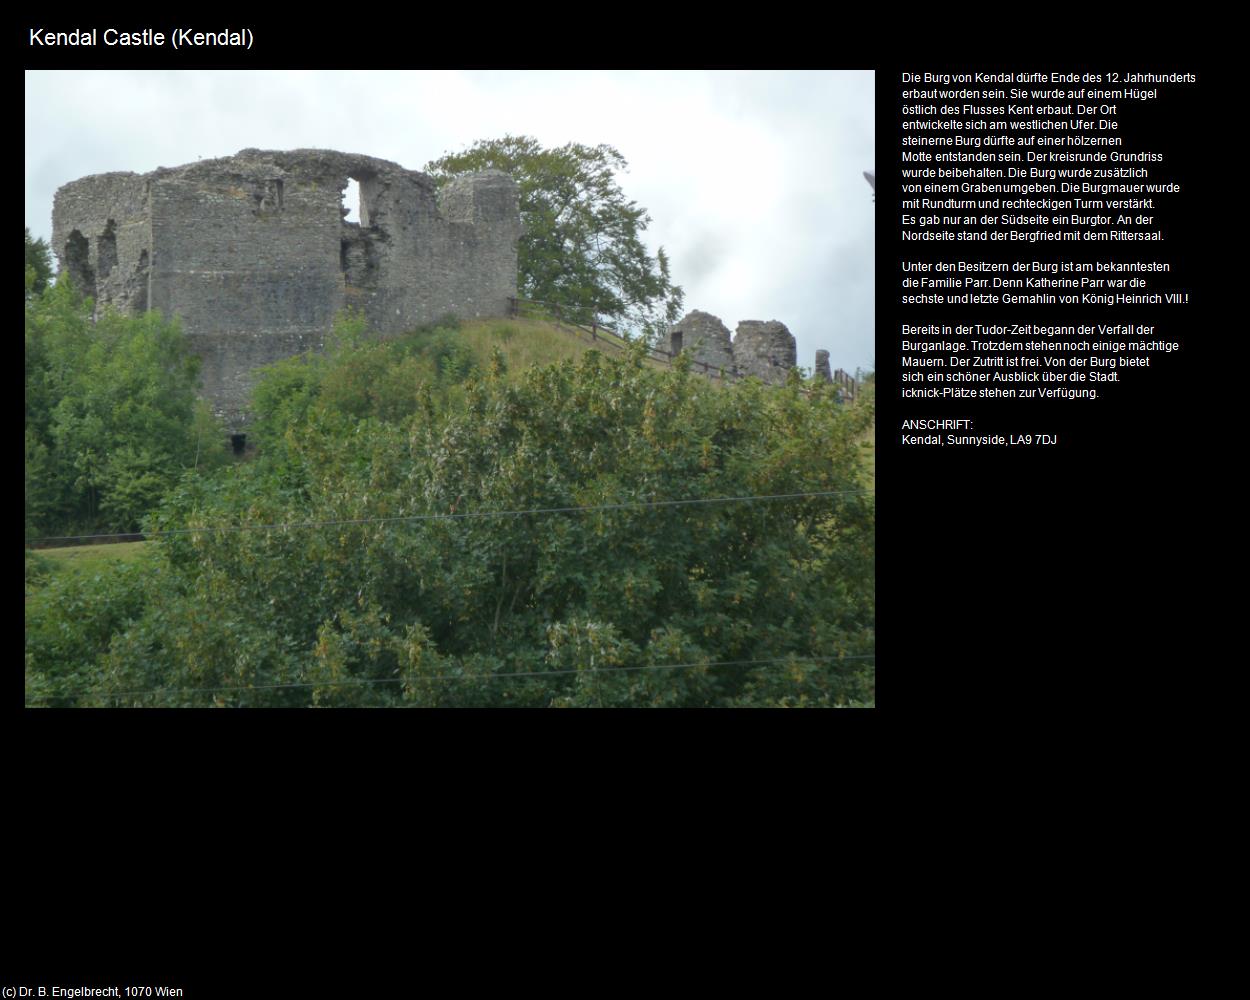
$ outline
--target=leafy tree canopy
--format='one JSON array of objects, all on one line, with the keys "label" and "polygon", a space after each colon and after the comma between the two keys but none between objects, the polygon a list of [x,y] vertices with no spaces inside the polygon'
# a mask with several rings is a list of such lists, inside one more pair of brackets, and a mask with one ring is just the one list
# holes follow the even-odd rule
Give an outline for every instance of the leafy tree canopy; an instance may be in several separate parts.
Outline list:
[{"label": "leafy tree canopy", "polygon": [[90,300],[81,298],[69,281],[59,281],[27,300],[25,314],[25,390],[26,526],[28,537],[98,531],[132,531],[183,471],[224,459],[224,431],[197,397],[199,359],[190,353],[177,324],[165,321],[157,312],[130,318],[108,309],[93,323]]},{"label": "leafy tree canopy", "polygon": [[[836,405],[834,387],[794,376],[786,386],[713,385],[678,363],[670,372],[645,368],[640,344],[623,360],[598,354],[509,376],[497,362],[455,380],[456,392],[437,398],[438,373],[392,354],[388,364],[419,382],[379,389],[385,369],[376,344],[363,343],[340,350],[317,368],[274,367],[260,396],[280,445],[210,476],[182,479],[148,527],[192,530],[149,543],[159,555],[140,594],[122,574],[113,598],[88,601],[55,582],[28,605],[27,689],[31,703],[135,705],[688,706],[856,705],[873,701],[873,507],[863,463],[871,410]],[[721,502],[720,498],[815,492],[829,495],[768,501]],[[701,500],[718,502],[646,507],[648,500]]]},{"label": "leafy tree canopy", "polygon": [[42,293],[48,285],[53,275],[53,269],[50,248],[44,239],[33,239],[30,230],[25,227],[25,250],[26,296]]},{"label": "leafy tree canopy", "polygon": [[580,322],[592,321],[652,335],[679,318],[684,291],[672,282],[667,254],[661,247],[653,258],[640,237],[651,220],[644,209],[624,196],[615,175],[628,167],[624,156],[611,146],[571,144],[547,150],[531,137],[509,135],[499,139],[477,142],[464,153],[448,154],[425,165],[438,184],[458,175],[492,168],[508,172],[520,188],[520,212],[525,231],[518,248],[518,286],[521,296],[559,305],[563,314]]}]

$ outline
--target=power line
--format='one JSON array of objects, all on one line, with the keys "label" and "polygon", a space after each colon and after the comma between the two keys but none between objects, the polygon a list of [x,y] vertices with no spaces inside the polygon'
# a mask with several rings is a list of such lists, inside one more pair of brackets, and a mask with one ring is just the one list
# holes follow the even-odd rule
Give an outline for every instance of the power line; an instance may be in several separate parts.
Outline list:
[{"label": "power line", "polygon": [[[411,515],[383,517],[262,524],[222,525],[198,528],[168,529],[143,533],[144,539],[189,534],[200,534],[218,531],[274,530],[297,528],[311,528],[456,519],[523,516],[539,514],[586,512],[709,504],[871,494],[876,491],[871,489],[842,491],[819,491],[784,494],[654,501],[641,501],[596,505],[537,508],[503,511],[477,511],[457,513]],[[26,545],[57,541],[84,540],[116,537],[116,533],[91,535],[53,536],[26,540]]]},{"label": "power line", "polygon": [[836,655],[813,657],[785,657],[750,660],[703,662],[655,665],[623,666],[600,668],[505,672],[485,674],[439,675],[387,678],[353,678],[312,682],[297,682],[267,685],[178,688],[160,688],[115,692],[99,692],[102,696],[110,698],[130,697],[151,694],[169,694],[253,691],[427,681],[491,680],[501,678],[535,677],[580,674],[614,673],[637,670],[664,670],[732,666],[875,659],[874,654]]}]

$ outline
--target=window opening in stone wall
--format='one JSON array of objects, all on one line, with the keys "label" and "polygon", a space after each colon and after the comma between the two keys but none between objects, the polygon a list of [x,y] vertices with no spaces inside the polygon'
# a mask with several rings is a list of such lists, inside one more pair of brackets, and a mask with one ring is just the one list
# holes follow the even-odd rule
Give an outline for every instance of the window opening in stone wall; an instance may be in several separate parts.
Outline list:
[{"label": "window opening in stone wall", "polygon": [[66,270],[75,287],[82,295],[94,298],[96,293],[94,272],[90,265],[89,248],[88,241],[79,230],[74,229],[67,240],[65,254]]},{"label": "window opening in stone wall", "polygon": [[670,353],[674,357],[681,353],[683,345],[683,333],[680,331],[673,331],[671,336]]},{"label": "window opening in stone wall", "polygon": [[351,223],[363,224],[362,218],[359,181],[354,178],[348,178],[347,184],[342,195],[342,205],[344,210],[343,221]]},{"label": "window opening in stone wall", "polygon": [[340,262],[348,289],[368,289],[376,286],[378,265],[376,239],[385,239],[385,234],[373,228],[371,197],[376,197],[376,177],[368,172],[358,177],[348,176],[343,182],[341,197],[342,224]]},{"label": "window opening in stone wall", "polygon": [[378,195],[377,175],[368,171],[362,171],[355,175],[349,175],[343,182],[344,186],[341,190],[341,208],[343,221],[348,224],[358,225],[363,229],[371,229],[377,225],[374,201]]}]

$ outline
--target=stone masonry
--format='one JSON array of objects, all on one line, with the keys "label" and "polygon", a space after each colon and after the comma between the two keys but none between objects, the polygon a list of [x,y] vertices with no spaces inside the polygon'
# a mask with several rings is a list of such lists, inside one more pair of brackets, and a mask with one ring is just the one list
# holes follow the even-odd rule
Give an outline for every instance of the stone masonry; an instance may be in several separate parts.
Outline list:
[{"label": "stone masonry", "polygon": [[[323,150],[267,151],[247,149],[233,156],[140,174],[112,173],[84,177],[57,190],[53,212],[53,246],[62,268],[98,305],[136,313],[152,308],[179,318],[194,350],[202,357],[203,393],[233,431],[245,426],[247,405],[256,367],[322,346],[336,314],[347,305],[361,309],[377,334],[399,334],[448,314],[463,318],[504,316],[516,292],[518,240],[521,234],[516,184],[504,173],[491,170],[454,181],[437,190],[429,176],[377,158]],[[341,200],[350,178],[360,183],[360,223],[347,223]]]},{"label": "stone masonry", "polygon": [[673,327],[670,336],[670,351],[674,356],[684,351],[692,354],[694,360],[705,363],[714,370],[721,369],[730,374],[735,372],[735,361],[729,331],[720,319],[708,313],[696,310],[689,313]]},{"label": "stone masonry", "polygon": [[712,368],[723,368],[726,373],[757,377],[769,384],[783,384],[789,372],[797,363],[795,339],[782,322],[774,321],[743,320],[739,323],[732,344],[727,329],[718,317],[695,310],[670,328],[669,351],[674,355],[687,351],[692,352],[695,361],[705,362]]},{"label": "stone masonry", "polygon": [[746,376],[755,376],[768,383],[781,385],[797,363],[795,339],[782,322],[745,320],[739,323],[735,333],[734,351],[739,373]]}]

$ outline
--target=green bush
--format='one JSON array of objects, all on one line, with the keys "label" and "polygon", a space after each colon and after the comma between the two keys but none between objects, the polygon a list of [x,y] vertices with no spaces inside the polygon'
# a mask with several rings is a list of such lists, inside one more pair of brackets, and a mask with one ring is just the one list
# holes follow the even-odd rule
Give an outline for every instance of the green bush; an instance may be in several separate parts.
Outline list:
[{"label": "green bush", "polygon": [[91,576],[53,575],[46,585],[29,595],[26,606],[25,639],[26,706],[30,707],[68,707],[98,704],[107,685],[102,662],[111,642],[139,617],[153,583],[150,565],[144,560],[106,564]]},{"label": "green bush", "polygon": [[[109,619],[118,628],[107,645],[93,639],[73,658],[93,699],[120,704],[507,706],[841,706],[873,703],[873,501],[862,489],[862,439],[872,420],[870,408],[836,406],[831,387],[808,381],[771,389],[754,382],[720,388],[681,369],[659,372],[644,367],[640,351],[621,361],[590,352],[580,361],[531,370],[516,382],[491,373],[468,377],[459,395],[398,418],[372,409],[352,413],[359,369],[379,364],[370,343],[328,360],[306,417],[286,427],[282,448],[206,477],[186,477],[166,498],[151,526],[196,529],[160,541],[164,569],[133,620]],[[644,507],[646,501],[828,492],[837,496]],[[603,506],[611,509],[409,520],[413,516]],[[284,526],[260,530],[223,530],[248,523]],[[394,370],[418,358],[399,351]],[[117,692],[158,690],[139,699]]]},{"label": "green bush", "polygon": [[64,277],[42,294],[27,299],[25,317],[26,353],[26,527],[28,536],[136,531],[144,515],[186,469],[206,469],[225,461],[225,433],[196,397],[199,365],[176,324],[164,321],[156,312],[129,318],[107,310],[93,323],[91,300],[80,298]]}]

